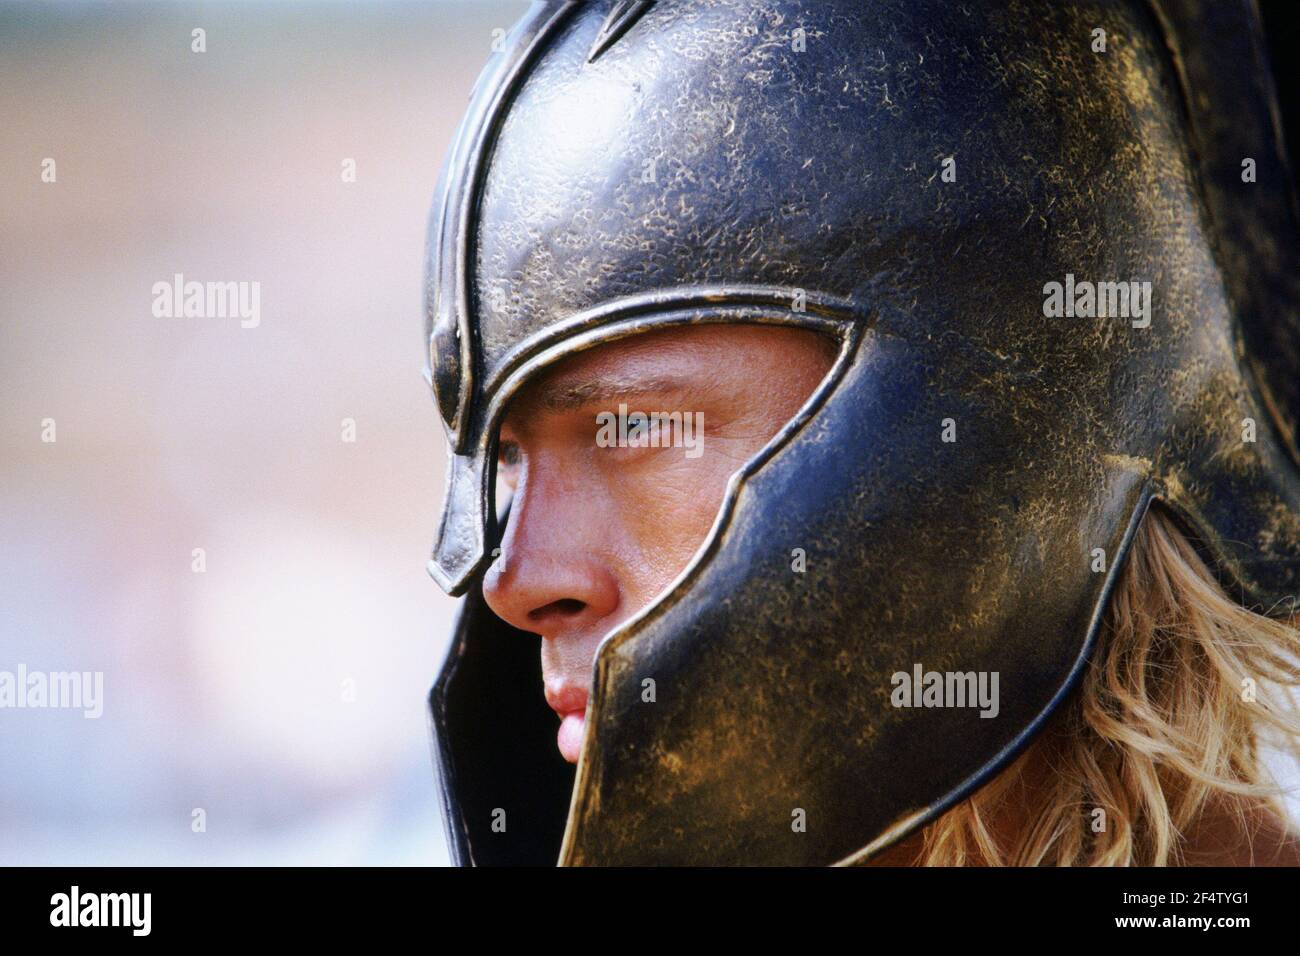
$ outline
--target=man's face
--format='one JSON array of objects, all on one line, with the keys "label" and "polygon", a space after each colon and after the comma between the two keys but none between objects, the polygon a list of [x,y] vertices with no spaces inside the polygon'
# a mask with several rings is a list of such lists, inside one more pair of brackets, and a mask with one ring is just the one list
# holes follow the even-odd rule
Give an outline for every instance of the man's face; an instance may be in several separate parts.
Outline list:
[{"label": "man's face", "polygon": [[513,491],[511,512],[500,555],[485,575],[484,598],[497,615],[514,627],[540,635],[545,698],[561,718],[557,744],[566,761],[578,761],[596,651],[603,636],[647,605],[683,570],[712,527],[730,476],[767,443],[797,412],[833,363],[834,345],[818,333],[786,327],[705,325],[647,333],[580,353],[549,370],[515,398],[501,427],[498,483]]}]

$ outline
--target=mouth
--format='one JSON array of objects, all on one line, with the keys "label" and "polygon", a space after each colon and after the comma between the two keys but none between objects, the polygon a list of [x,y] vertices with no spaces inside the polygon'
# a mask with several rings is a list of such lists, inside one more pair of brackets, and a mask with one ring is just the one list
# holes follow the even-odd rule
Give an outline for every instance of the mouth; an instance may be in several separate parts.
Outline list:
[{"label": "mouth", "polygon": [[567,762],[576,764],[580,754],[585,726],[586,709],[561,715],[561,722],[557,735],[557,744],[561,754]]},{"label": "mouth", "polygon": [[563,758],[570,763],[577,763],[581,749],[585,725],[588,694],[586,690],[570,686],[556,689],[547,686],[546,695],[548,703],[561,720],[557,735],[557,746]]}]

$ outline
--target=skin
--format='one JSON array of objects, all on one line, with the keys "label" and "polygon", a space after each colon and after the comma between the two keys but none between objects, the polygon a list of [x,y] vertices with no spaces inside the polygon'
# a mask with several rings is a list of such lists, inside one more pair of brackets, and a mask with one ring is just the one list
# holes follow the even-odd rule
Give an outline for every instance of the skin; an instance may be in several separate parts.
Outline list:
[{"label": "skin", "polygon": [[[512,495],[511,513],[499,557],[485,575],[483,595],[496,614],[516,628],[539,635],[545,696],[561,720],[556,742],[566,761],[578,761],[596,654],[601,638],[655,599],[687,565],[711,529],[731,475],[758,452],[797,412],[833,364],[835,345],[815,332],[782,327],[705,325],[664,330],[610,343],[570,357],[534,381],[513,401],[499,434],[498,484]],[[1300,865],[1300,843],[1280,818],[1263,808],[1247,822],[1212,805],[1187,835],[1186,861],[1193,866]],[[621,401],[629,411],[704,413],[703,450],[696,458],[680,447],[599,447],[597,414],[617,411]],[[1022,808],[1038,804],[1052,778],[1050,766],[1030,760],[1005,809],[990,825],[998,839],[1009,843],[1024,821]],[[877,856],[872,865],[915,865],[922,851],[922,834],[916,833]],[[664,431],[659,445],[673,445],[671,433]]]},{"label": "skin", "polygon": [[[498,481],[513,491],[511,513],[500,556],[485,575],[484,598],[497,615],[517,628],[539,635],[546,700],[562,719],[557,742],[565,760],[578,761],[597,648],[604,635],[654,600],[688,563],[714,523],[730,477],[795,415],[832,366],[834,343],[816,332],[777,326],[704,325],[663,330],[613,342],[571,357],[531,384],[512,403],[499,435]],[[685,447],[597,447],[597,414],[617,411],[621,402],[631,411],[703,414],[703,444],[697,457],[688,457]],[[658,444],[673,444],[669,431],[663,431]]]}]

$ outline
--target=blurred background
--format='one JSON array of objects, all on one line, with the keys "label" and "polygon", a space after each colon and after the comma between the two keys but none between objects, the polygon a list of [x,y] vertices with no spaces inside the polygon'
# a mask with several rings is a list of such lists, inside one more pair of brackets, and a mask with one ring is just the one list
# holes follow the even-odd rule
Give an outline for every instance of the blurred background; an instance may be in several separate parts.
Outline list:
[{"label": "blurred background", "polygon": [[[425,697],[443,653],[453,605],[424,572],[443,486],[443,438],[423,370],[422,263],[426,219],[441,159],[497,31],[510,28],[527,3],[445,0],[421,3],[1,4],[0,23],[0,671],[102,671],[103,717],[87,720],[80,710],[0,710],[0,864],[425,864],[446,862],[424,711]],[[245,329],[238,318],[155,318],[152,287],[179,273],[188,280],[260,282],[260,325]],[[206,52],[191,52],[195,28],[205,30]],[[204,810],[206,831],[193,832],[194,810]],[[345,418],[355,421],[355,441],[345,441]],[[41,440],[53,418],[55,442]]]}]

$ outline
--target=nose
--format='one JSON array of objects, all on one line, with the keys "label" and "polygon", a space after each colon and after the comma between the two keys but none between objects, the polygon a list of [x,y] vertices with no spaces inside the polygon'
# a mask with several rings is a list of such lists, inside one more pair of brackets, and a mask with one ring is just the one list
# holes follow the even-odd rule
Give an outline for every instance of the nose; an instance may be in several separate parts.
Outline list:
[{"label": "nose", "polygon": [[482,590],[487,604],[502,619],[516,628],[550,638],[588,632],[602,625],[606,629],[614,623],[611,616],[620,605],[620,588],[608,561],[602,559],[602,531],[609,531],[595,509],[574,508],[574,501],[584,501],[583,495],[546,493],[546,481],[531,480],[516,493],[499,558],[487,569]]}]

